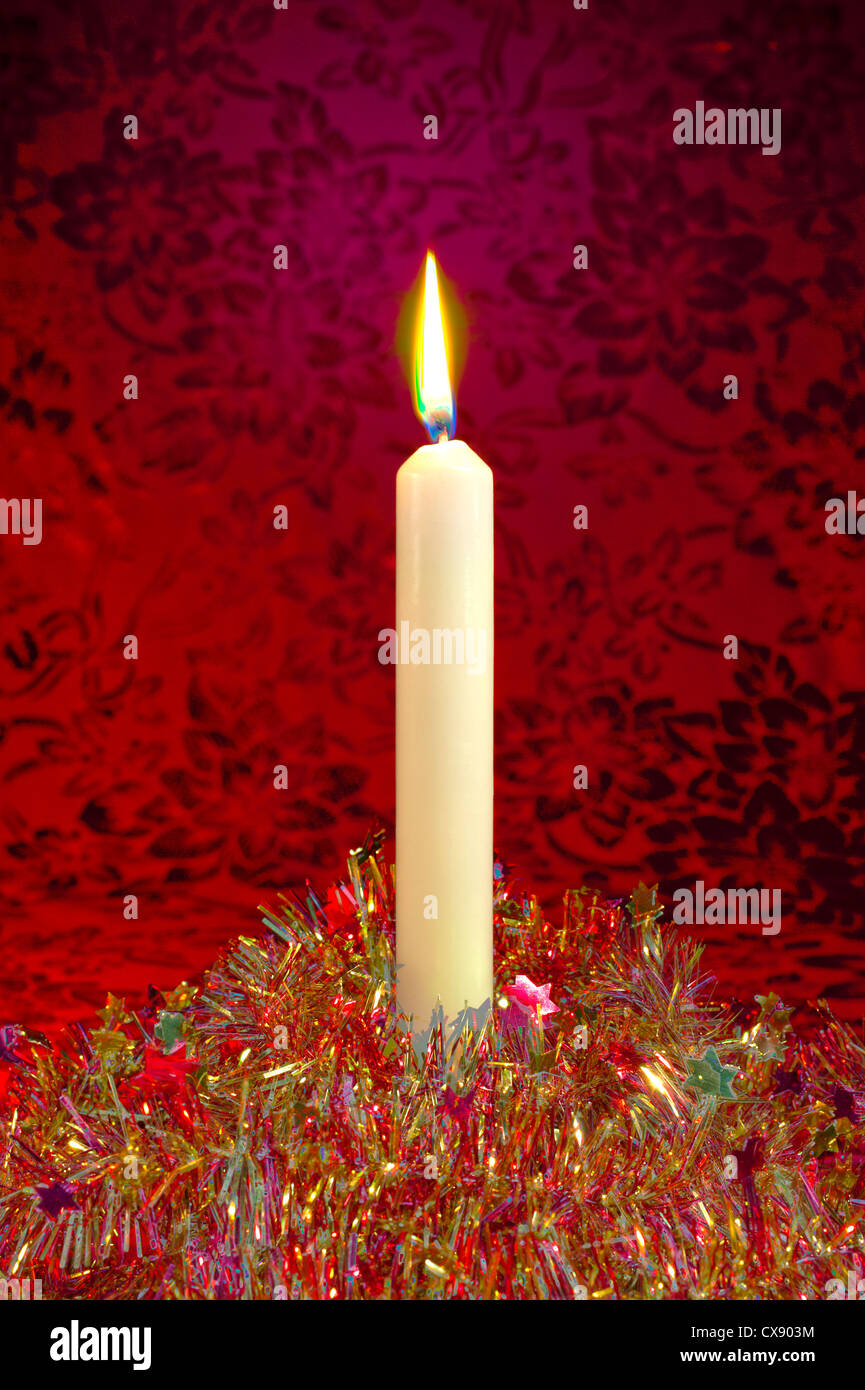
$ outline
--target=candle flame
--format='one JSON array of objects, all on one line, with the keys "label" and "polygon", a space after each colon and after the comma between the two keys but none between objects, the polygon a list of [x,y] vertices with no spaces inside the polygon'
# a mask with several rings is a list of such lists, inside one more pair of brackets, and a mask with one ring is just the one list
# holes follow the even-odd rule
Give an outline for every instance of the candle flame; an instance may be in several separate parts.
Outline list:
[{"label": "candle flame", "polygon": [[433,253],[428,251],[426,256],[423,299],[419,319],[415,361],[416,403],[418,412],[432,440],[453,437],[455,422],[455,404],[451,388],[445,323],[438,283],[437,267]]}]

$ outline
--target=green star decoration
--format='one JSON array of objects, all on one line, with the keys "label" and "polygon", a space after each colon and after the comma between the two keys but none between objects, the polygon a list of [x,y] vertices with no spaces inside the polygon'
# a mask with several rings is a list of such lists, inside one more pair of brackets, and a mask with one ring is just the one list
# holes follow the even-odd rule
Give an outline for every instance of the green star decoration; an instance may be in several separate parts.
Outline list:
[{"label": "green star decoration", "polygon": [[154,1037],[161,1043],[163,1052],[168,1053],[172,1052],[182,1035],[184,1022],[183,1014],[176,1012],[161,1010],[154,1031]]},{"label": "green star decoration", "polygon": [[723,1099],[737,1099],[731,1084],[739,1069],[734,1066],[725,1066],[721,1064],[715,1048],[710,1046],[706,1048],[702,1058],[687,1058],[688,1077],[683,1084],[687,1087],[693,1087],[708,1096],[716,1096]]},{"label": "green star decoration", "polygon": [[655,911],[658,907],[657,898],[658,883],[648,888],[641,880],[637,888],[633,891],[631,899],[634,915],[639,917]]}]

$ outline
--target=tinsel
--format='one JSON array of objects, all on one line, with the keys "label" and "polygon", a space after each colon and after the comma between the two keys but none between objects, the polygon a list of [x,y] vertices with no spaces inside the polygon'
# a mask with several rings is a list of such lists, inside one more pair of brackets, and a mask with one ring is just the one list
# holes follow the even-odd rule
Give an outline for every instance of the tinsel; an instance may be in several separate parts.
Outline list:
[{"label": "tinsel", "polygon": [[184,984],[133,1012],[111,994],[97,1027],[76,1027],[62,1045],[12,1025],[0,1032],[0,1274],[42,1280],[42,1298],[173,1299],[826,1299],[828,1282],[865,1275],[864,1206],[863,1043],[818,1003],[813,1035],[798,1036],[778,998],[767,988],[748,1015],[714,999],[696,946],[666,924],[655,891],[641,885],[627,902],[605,902],[589,890],[570,891],[556,922],[497,864],[495,911],[496,1000],[490,1016],[412,1038],[395,1011],[391,881],[377,837],[349,856],[347,879],[321,900],[312,889],[264,910],[264,932],[231,942],[199,985]]}]

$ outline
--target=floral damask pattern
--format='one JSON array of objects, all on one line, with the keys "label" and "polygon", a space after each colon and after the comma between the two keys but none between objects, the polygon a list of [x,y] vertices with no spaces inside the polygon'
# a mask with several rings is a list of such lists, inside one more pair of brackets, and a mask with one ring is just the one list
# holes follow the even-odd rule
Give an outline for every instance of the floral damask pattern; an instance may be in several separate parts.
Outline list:
[{"label": "floral damask pattern", "polygon": [[[468,320],[467,367],[459,389],[460,432],[494,467],[497,492],[497,839],[500,853],[550,907],[580,879],[619,895],[638,881],[780,887],[783,931],[770,941],[745,928],[706,929],[709,968],[740,998],[774,987],[795,1002],[824,991],[851,1017],[863,1004],[863,538],[825,534],[824,502],[860,487],[865,434],[862,13],[852,2],[812,8],[727,0],[717,8],[624,0],[576,11],[550,0],[290,5],[84,0],[69,9],[24,1],[0,20],[6,92],[0,107],[0,411],[4,434],[3,495],[44,498],[43,544],[0,535],[1,1012],[42,1028],[79,1015],[109,987],[134,993],[204,967],[227,935],[255,929],[257,901],[337,876],[346,849],[393,816],[392,673],[377,663],[377,632],[393,620],[393,474],[420,439],[394,342],[400,311],[429,244],[460,291]],[[673,145],[672,112],[696,102],[782,108],[782,151]],[[139,637],[139,661],[122,660],[126,635]],[[727,634],[740,638],[738,662],[721,657]],[[574,245],[588,247],[588,269],[573,269]],[[573,529],[574,506],[588,507],[588,530]],[[273,530],[273,507],[287,507],[288,529]],[[588,767],[589,787],[573,790],[575,765]],[[286,766],[289,788],[273,789],[274,766]],[[726,374],[738,376],[738,399],[722,395]],[[122,914],[128,893],[139,898],[137,921]],[[123,139],[126,116],[138,118],[138,140]],[[423,139],[428,114],[438,117],[438,140]],[[127,375],[138,377],[138,399],[122,395]]]}]

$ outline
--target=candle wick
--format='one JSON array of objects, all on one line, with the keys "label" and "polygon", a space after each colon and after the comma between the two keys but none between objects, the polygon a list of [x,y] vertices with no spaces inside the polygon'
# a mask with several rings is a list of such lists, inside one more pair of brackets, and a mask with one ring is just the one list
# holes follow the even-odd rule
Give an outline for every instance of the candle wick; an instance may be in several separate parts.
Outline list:
[{"label": "candle wick", "polygon": [[442,430],[438,437],[436,442],[439,443],[448,442],[448,434],[446,430]]}]

